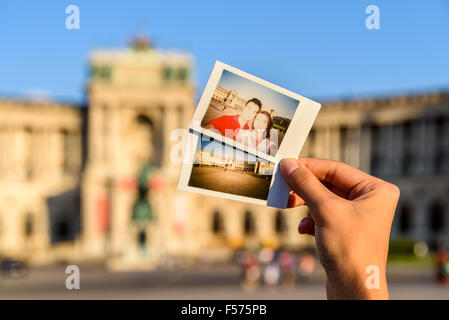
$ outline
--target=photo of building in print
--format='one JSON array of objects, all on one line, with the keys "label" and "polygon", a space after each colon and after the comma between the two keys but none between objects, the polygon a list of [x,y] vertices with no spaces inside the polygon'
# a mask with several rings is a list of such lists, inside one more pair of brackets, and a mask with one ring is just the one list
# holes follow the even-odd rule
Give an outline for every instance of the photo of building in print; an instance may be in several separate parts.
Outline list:
[{"label": "photo of building in print", "polygon": [[224,168],[232,170],[241,171],[249,173],[256,175],[272,175],[274,167],[273,163],[268,162],[259,160],[253,161],[247,161],[238,159],[234,156],[228,159],[224,157],[215,155],[212,153],[202,149],[197,153],[197,157],[194,164],[196,166],[211,166],[220,168]]},{"label": "photo of building in print", "polygon": [[228,147],[216,142],[201,141],[201,148],[198,148],[195,156],[191,176],[188,185],[194,187],[238,195],[267,200],[269,189],[274,168],[274,164],[263,160],[257,157],[251,156],[241,151],[237,151],[231,147]]}]

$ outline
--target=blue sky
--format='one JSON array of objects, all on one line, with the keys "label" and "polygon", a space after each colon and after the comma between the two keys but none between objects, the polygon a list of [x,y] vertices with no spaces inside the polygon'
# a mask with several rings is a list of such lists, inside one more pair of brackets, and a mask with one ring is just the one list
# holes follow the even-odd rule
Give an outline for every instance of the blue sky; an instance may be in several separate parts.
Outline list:
[{"label": "blue sky", "polygon": [[227,70],[224,70],[219,81],[218,85],[229,91],[233,89],[237,91],[237,95],[247,100],[254,98],[259,99],[265,107],[275,109],[277,115],[290,119],[292,119],[297,107],[298,107],[299,101],[264,86],[260,84],[239,76]]},{"label": "blue sky", "polygon": [[[176,49],[192,52],[196,61],[195,87],[200,95],[215,61],[219,60],[320,102],[328,99],[408,93],[449,88],[449,0],[411,1],[402,0],[302,1],[153,1],[117,1],[59,0],[25,1],[0,1],[0,96],[20,96],[36,93],[48,94],[58,99],[76,102],[83,101],[87,74],[86,59],[90,49],[124,47],[136,31],[144,31],[152,36],[157,46],[164,49]],[[66,5],[75,4],[80,8],[81,30],[65,29]],[[365,29],[365,7],[375,3],[380,9],[380,30]]]}]

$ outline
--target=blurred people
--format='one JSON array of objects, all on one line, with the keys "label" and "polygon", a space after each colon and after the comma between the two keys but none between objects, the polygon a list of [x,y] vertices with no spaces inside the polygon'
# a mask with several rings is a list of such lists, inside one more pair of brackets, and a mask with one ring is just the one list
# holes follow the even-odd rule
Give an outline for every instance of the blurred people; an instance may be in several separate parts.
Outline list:
[{"label": "blurred people", "polygon": [[281,286],[284,288],[294,288],[295,284],[295,274],[296,264],[294,255],[290,252],[286,251],[282,251],[279,256],[279,263],[281,271],[282,276],[281,281]]},{"label": "blurred people", "polygon": [[279,265],[278,260],[274,259],[265,267],[264,271],[263,276],[265,286],[269,288],[274,288],[278,287],[281,276],[281,274]]},{"label": "blurred people", "polygon": [[298,270],[299,276],[302,278],[308,278],[315,268],[316,264],[316,260],[314,256],[310,253],[306,252],[299,257],[298,262]]},{"label": "blurred people", "polygon": [[439,284],[445,284],[449,283],[449,253],[446,249],[446,247],[443,243],[439,243],[435,254],[436,275],[436,279]]},{"label": "blurred people", "polygon": [[252,290],[256,289],[259,285],[261,274],[261,272],[257,257],[253,253],[249,252],[245,252],[242,257],[243,276],[242,283],[242,287],[247,290]]}]

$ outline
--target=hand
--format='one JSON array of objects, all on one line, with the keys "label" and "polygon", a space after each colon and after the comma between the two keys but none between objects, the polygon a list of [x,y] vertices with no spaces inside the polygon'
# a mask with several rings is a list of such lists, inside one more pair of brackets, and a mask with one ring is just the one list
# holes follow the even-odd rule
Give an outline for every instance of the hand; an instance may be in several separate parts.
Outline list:
[{"label": "hand", "polygon": [[[311,218],[307,217],[302,220],[298,228],[299,233],[314,235],[320,261],[327,275],[326,290],[328,299],[388,299],[388,291],[386,277],[386,266],[391,225],[399,196],[399,187],[372,176],[343,163],[335,161],[309,158],[284,159],[281,164],[281,171],[285,179],[292,189],[289,200],[289,207],[294,207],[306,204],[309,208]],[[372,265],[377,266],[379,271],[379,289],[371,289],[365,284],[368,275],[365,268]]]}]

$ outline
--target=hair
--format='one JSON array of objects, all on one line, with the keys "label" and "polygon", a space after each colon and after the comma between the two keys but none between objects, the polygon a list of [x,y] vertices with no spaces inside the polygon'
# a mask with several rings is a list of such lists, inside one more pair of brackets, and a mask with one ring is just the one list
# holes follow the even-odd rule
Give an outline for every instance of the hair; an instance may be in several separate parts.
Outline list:
[{"label": "hair", "polygon": [[255,118],[256,118],[258,114],[264,114],[267,118],[268,119],[267,123],[266,134],[266,138],[270,139],[270,132],[273,125],[273,121],[272,121],[270,113],[269,113],[266,111],[259,111],[255,116],[252,123],[252,128],[254,128],[254,124]]},{"label": "hair", "polygon": [[261,101],[260,100],[256,98],[251,98],[253,99],[248,100],[245,105],[247,105],[251,102],[255,103],[259,108],[259,112],[261,111],[262,105]]}]

